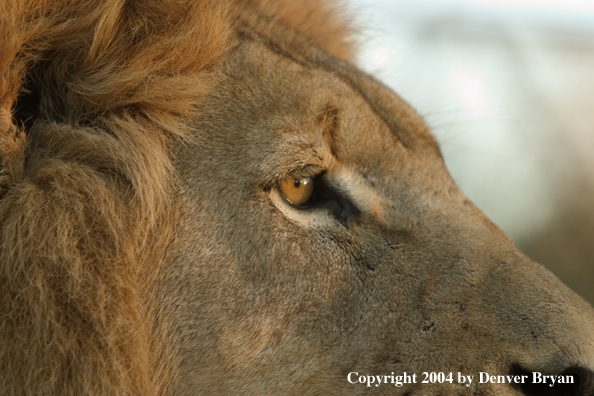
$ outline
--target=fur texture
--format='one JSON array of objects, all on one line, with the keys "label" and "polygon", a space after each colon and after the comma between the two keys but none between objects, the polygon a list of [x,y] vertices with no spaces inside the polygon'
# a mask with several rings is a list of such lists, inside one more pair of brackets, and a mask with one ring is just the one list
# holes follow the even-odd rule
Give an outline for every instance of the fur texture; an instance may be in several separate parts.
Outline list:
[{"label": "fur texture", "polygon": [[[234,5],[229,2],[207,1],[117,1],[33,1],[7,0],[0,3],[0,198],[0,345],[0,388],[2,394],[106,394],[151,395],[163,385],[154,382],[167,375],[162,362],[148,356],[149,349],[158,350],[158,345],[149,346],[148,309],[141,305],[142,287],[150,284],[176,216],[169,204],[172,178],[168,148],[173,140],[189,138],[187,120],[196,106],[207,97],[215,81],[207,69],[233,44]],[[315,26],[329,12],[330,6],[315,8],[311,1],[297,13],[277,2],[270,9],[286,10],[286,21],[299,28],[311,29],[321,44],[343,58],[353,53],[343,38],[349,30],[339,23],[320,29]],[[25,124],[34,119],[38,120],[25,133]]]},{"label": "fur texture", "polygon": [[[363,394],[368,388],[352,386],[345,378],[350,371],[383,374],[393,371],[448,371],[505,373],[524,370],[580,373],[576,395],[591,395],[594,342],[592,309],[543,269],[531,262],[457,190],[446,171],[435,143],[423,121],[396,95],[349,63],[354,51],[351,29],[333,2],[176,0],[3,0],[0,7],[0,395]],[[306,177],[316,179],[319,206],[297,208],[285,201],[279,187],[280,180]],[[509,386],[488,385],[455,391],[479,394],[512,393]],[[413,392],[415,388],[377,388],[378,393]],[[452,393],[437,384],[416,391]]]},{"label": "fur texture", "polygon": [[[21,107],[35,109],[28,117],[39,119],[25,134],[18,120],[2,117],[1,158],[4,172],[3,188],[8,191],[0,203],[1,244],[0,257],[1,320],[0,385],[3,394],[21,394],[24,383],[32,394],[153,394],[149,365],[146,313],[140,305],[139,279],[150,279],[149,270],[167,238],[170,218],[163,218],[172,171],[166,148],[169,140],[186,135],[183,120],[209,89],[209,80],[201,71],[223,53],[231,37],[225,8],[214,3],[170,2],[25,2],[2,2],[2,87],[0,93],[3,115]],[[26,170],[24,166],[24,136],[28,141]]]}]

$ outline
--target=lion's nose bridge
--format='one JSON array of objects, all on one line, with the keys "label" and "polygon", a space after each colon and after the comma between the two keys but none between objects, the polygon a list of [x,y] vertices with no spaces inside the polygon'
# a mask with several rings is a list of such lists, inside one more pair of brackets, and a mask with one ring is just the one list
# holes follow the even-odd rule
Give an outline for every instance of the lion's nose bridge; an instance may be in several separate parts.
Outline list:
[{"label": "lion's nose bridge", "polygon": [[[594,395],[594,311],[583,299],[575,294],[550,273],[537,264],[527,260],[523,260],[510,269],[508,276],[502,275],[499,294],[494,290],[486,304],[496,317],[496,324],[506,336],[502,338],[508,350],[499,356],[502,370],[515,375],[526,375],[526,382],[513,386],[523,395],[561,395],[590,396]],[[552,378],[568,383],[551,386]],[[545,374],[549,379],[549,383],[544,386],[542,381]]]},{"label": "lion's nose bridge", "polygon": [[[479,339],[489,333],[491,340],[486,343],[493,351],[487,353],[499,362],[498,370],[509,373],[519,370],[559,375],[565,372],[579,373],[581,384],[579,389],[590,389],[594,367],[594,309],[541,265],[533,262],[519,252],[508,238],[479,212],[468,212],[456,218],[441,214],[440,226],[427,231],[426,240],[442,240],[432,247],[439,262],[432,270],[441,272],[443,283],[447,285],[436,301],[447,299],[453,304],[464,304],[465,310],[455,314],[459,321],[459,327],[455,332],[468,335],[459,337],[461,349],[471,338]],[[593,389],[591,394],[578,391],[565,394],[580,395],[594,395]],[[521,390],[526,394],[546,394],[528,390]]]},{"label": "lion's nose bridge", "polygon": [[[520,370],[552,374],[558,374],[568,371],[579,373],[583,386],[591,386],[594,366],[594,311],[591,306],[560,282],[552,273],[522,255],[502,231],[491,222],[459,192],[432,194],[423,190],[423,194],[418,194],[408,201],[405,196],[389,207],[384,218],[395,238],[408,238],[414,251],[407,256],[405,243],[402,251],[408,261],[414,264],[419,256],[423,256],[423,274],[414,273],[425,280],[418,290],[418,300],[414,303],[423,308],[423,326],[432,324],[436,335],[443,331],[444,339],[459,341],[444,343],[440,348],[451,349],[457,356],[471,341],[482,340],[486,360],[497,361],[497,369],[507,374]],[[449,329],[441,328],[440,323],[456,323]],[[525,394],[546,394],[524,389]],[[415,246],[424,246],[424,251],[414,250]],[[567,394],[581,395],[593,394],[576,392]],[[401,208],[405,208],[408,216],[403,216]],[[450,186],[446,184],[442,190],[447,192]],[[396,233],[404,228],[406,233]]]},{"label": "lion's nose bridge", "polygon": [[[567,288],[552,274],[539,265],[521,256],[517,261],[501,262],[486,278],[482,286],[485,291],[479,308],[491,318],[492,333],[495,338],[499,337],[499,344],[502,348],[499,354],[501,369],[512,373],[520,371],[537,372],[549,375],[560,375],[564,373],[576,373],[580,378],[581,384],[579,389],[589,389],[592,385],[592,371],[594,367],[594,310],[580,297]],[[558,394],[589,395],[593,394],[575,390],[567,393],[551,393]],[[526,394],[544,394],[538,392],[534,393],[528,388],[521,390]]]}]

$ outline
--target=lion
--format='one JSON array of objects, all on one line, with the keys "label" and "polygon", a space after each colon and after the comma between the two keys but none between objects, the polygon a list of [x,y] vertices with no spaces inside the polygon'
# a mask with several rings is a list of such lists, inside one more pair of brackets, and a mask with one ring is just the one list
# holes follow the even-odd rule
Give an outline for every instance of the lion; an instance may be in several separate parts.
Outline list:
[{"label": "lion", "polygon": [[0,395],[314,395],[399,394],[594,395],[594,310],[546,270],[520,253],[509,239],[460,192],[448,174],[437,145],[424,121],[395,93],[354,66],[354,30],[339,6],[329,1],[102,0],[4,0],[0,5],[0,369]]}]

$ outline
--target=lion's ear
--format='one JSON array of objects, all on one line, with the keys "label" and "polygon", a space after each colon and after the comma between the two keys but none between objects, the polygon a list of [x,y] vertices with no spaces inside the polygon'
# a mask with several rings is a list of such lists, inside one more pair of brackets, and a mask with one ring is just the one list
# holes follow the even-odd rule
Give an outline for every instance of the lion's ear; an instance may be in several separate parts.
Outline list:
[{"label": "lion's ear", "polygon": [[[17,94],[20,88],[20,73],[10,67],[10,61],[4,61],[0,66],[4,70],[0,70],[0,199],[4,196],[12,184],[21,178],[24,168],[26,140],[26,135],[24,131],[24,127],[18,125],[13,116],[13,110],[15,106]],[[0,57],[4,56],[8,52],[6,47],[4,51],[0,51]]]},{"label": "lion's ear", "polygon": [[4,196],[14,182],[20,179],[24,169],[26,136],[24,132],[18,128],[11,122],[6,124],[4,118],[2,121],[2,129],[0,132],[0,199]]},{"label": "lion's ear", "polygon": [[[4,91],[4,97],[1,103],[0,134],[0,199],[4,196],[9,189],[11,185],[21,179],[24,169],[26,156],[25,152],[28,141],[27,135],[37,118],[39,103],[38,90],[33,87],[29,87],[19,83],[24,79],[15,77],[14,85],[19,87],[12,90],[18,92],[15,99],[15,94],[9,95]],[[10,86],[10,81],[7,81],[7,86]]]},{"label": "lion's ear", "polygon": [[263,10],[277,14],[284,23],[305,35],[327,52],[336,57],[347,60],[353,60],[356,53],[356,44],[354,38],[356,30],[344,11],[344,7],[339,7],[339,1],[335,0],[257,0]]},{"label": "lion's ear", "polygon": [[21,179],[24,170],[25,160],[25,152],[27,144],[27,133],[31,128],[37,118],[39,104],[38,89],[23,82],[28,79],[25,77],[26,63],[14,57],[12,64],[2,71],[3,82],[0,86],[0,199],[6,194],[12,184]]},{"label": "lion's ear", "polygon": [[22,89],[25,72],[29,59],[25,56],[18,55],[28,34],[19,23],[19,16],[23,9],[35,7],[24,2],[0,2],[0,15],[2,15],[0,26],[0,37],[2,37],[2,45],[0,45],[0,199],[5,195],[12,184],[21,179],[24,170],[26,139],[25,128],[16,121],[13,113],[18,96]]}]

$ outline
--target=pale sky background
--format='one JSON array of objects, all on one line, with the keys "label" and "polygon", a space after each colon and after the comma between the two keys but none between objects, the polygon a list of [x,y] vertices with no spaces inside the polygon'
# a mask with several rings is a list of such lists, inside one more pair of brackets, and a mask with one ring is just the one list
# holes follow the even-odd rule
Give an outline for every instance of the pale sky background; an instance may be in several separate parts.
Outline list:
[{"label": "pale sky background", "polygon": [[363,32],[359,64],[397,92],[425,118],[441,146],[448,168],[459,186],[477,205],[515,240],[520,240],[546,224],[564,199],[564,193],[577,183],[594,186],[594,0],[345,0]]}]

